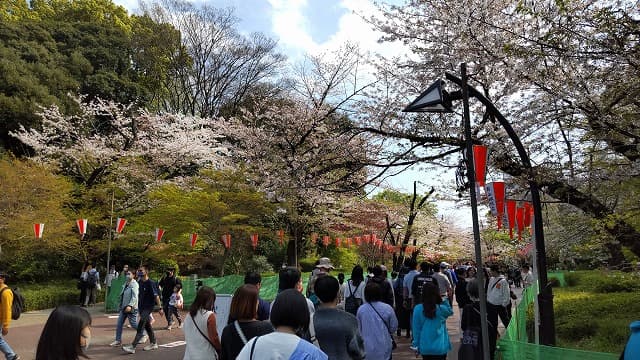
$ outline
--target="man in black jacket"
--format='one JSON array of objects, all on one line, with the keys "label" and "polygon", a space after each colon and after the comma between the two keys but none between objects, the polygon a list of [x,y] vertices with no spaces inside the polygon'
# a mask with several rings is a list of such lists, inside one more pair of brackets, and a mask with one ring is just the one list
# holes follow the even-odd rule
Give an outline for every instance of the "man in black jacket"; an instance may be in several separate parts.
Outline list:
[{"label": "man in black jacket", "polygon": [[165,275],[158,284],[161,290],[162,298],[162,306],[167,322],[167,328],[171,327],[173,322],[173,318],[169,309],[169,302],[174,288],[176,284],[180,284],[182,286],[181,280],[175,276],[175,268],[167,268]]}]

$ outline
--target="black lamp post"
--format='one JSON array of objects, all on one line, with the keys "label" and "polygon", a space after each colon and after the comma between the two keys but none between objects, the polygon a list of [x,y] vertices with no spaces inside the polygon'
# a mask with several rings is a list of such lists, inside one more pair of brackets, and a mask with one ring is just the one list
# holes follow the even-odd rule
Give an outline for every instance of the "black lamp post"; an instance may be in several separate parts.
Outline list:
[{"label": "black lamp post", "polygon": [[[473,97],[477,99],[486,107],[487,111],[497,119],[512,141],[519,155],[522,164],[527,174],[534,212],[534,234],[539,285],[539,293],[538,297],[540,317],[539,331],[541,335],[541,343],[545,345],[555,345],[555,332],[552,288],[548,286],[546,256],[542,218],[542,210],[538,186],[535,181],[530,159],[521,141],[510,124],[494,105],[479,91],[467,84],[466,64],[462,62],[460,66],[461,72],[461,78],[447,72],[446,79],[458,85],[462,90],[451,93],[447,93],[443,88],[444,81],[438,80],[402,111],[409,112],[452,112],[452,100],[462,100],[464,122],[468,180],[470,184],[475,183],[471,131],[469,113],[469,98]],[[475,186],[471,185],[470,189],[476,257],[476,262],[481,265],[480,241]],[[484,289],[481,285],[481,310],[486,310]],[[487,333],[485,317],[482,315],[483,320],[482,329],[484,342]],[[488,344],[483,344],[484,349],[488,349]],[[483,282],[481,274],[480,281]]]}]

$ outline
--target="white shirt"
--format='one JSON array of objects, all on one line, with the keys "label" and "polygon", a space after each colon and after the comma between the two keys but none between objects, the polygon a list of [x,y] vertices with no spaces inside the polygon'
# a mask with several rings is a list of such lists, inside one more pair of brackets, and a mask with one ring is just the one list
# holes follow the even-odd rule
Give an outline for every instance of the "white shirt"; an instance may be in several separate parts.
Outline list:
[{"label": "white shirt", "polygon": [[497,277],[490,277],[489,284],[487,294],[487,302],[494,305],[499,305],[506,306],[511,302],[510,293],[510,289],[507,281],[504,276],[505,275],[501,275]]}]

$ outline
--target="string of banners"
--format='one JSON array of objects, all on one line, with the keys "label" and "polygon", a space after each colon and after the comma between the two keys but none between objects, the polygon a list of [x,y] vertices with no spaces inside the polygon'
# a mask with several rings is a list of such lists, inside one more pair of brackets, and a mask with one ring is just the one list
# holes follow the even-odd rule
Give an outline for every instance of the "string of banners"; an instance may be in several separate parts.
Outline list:
[{"label": "string of banners", "polygon": [[504,182],[500,181],[485,183],[488,154],[488,147],[484,145],[473,145],[475,179],[476,193],[480,195],[480,188],[484,190],[492,215],[496,217],[497,221],[497,229],[501,230],[504,224],[509,230],[510,239],[514,239],[514,231],[517,231],[518,239],[522,239],[522,233],[527,229],[531,232],[531,227],[534,211],[532,203],[528,201],[518,201],[506,198],[506,186]]}]

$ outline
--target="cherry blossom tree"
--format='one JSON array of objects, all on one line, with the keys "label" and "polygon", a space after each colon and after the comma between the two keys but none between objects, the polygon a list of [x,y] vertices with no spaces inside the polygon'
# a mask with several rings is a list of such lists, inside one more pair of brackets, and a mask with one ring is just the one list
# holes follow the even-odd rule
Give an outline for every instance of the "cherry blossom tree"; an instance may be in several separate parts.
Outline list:
[{"label": "cherry blossom tree", "polygon": [[[34,159],[58,165],[61,172],[90,188],[101,181],[108,174],[114,171],[125,173],[147,186],[162,180],[176,180],[183,176],[194,175],[201,167],[224,168],[229,167],[227,146],[222,136],[219,120],[172,114],[153,114],[143,110],[136,110],[129,106],[98,99],[88,102],[78,98],[79,113],[65,116],[56,105],[41,111],[42,125],[40,129],[22,129],[11,134],[33,149]],[[120,185],[126,189],[130,179],[123,177]]]},{"label": "cherry blossom tree", "polygon": [[[385,17],[371,20],[374,26],[386,34],[381,41],[402,41],[411,53],[393,59],[377,61],[380,81],[362,106],[361,130],[379,136],[387,145],[379,158],[381,168],[392,166],[399,169],[416,164],[431,167],[443,165],[454,167],[463,148],[460,115],[420,115],[399,113],[418,93],[446,71],[455,72],[460,62],[468,63],[471,84],[489,97],[510,121],[524,143],[534,163],[536,181],[548,196],[572,205],[594,218],[610,237],[607,246],[614,262],[622,261],[621,243],[640,255],[640,232],[634,227],[611,188],[600,188],[597,184],[628,186],[630,180],[640,173],[638,113],[637,95],[638,83],[638,7],[633,1],[621,1],[614,5],[603,1],[521,2],[497,1],[480,4],[470,1],[450,2],[429,0],[408,2],[402,5],[379,5]],[[473,141],[490,146],[492,168],[513,177],[511,195],[520,197],[527,194],[518,185],[525,182],[528,175],[516,160],[516,154],[507,136],[484,110],[472,101],[474,117]]]}]

